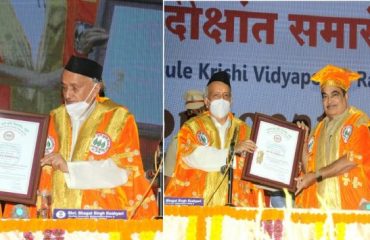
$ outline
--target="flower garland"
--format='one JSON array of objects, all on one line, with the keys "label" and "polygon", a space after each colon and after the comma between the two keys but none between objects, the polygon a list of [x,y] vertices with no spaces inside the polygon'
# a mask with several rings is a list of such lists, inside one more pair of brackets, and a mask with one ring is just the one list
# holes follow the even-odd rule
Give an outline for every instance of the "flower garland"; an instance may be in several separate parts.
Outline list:
[{"label": "flower garland", "polygon": [[[5,240],[23,239],[24,240],[77,240],[85,239],[108,240],[121,240],[121,238],[115,239],[110,238],[108,233],[90,232],[74,232],[68,233],[67,231],[63,232],[58,232],[59,228],[56,232],[53,230],[40,231],[36,231],[30,232],[32,231],[22,232],[17,231],[5,232],[0,232],[0,239]],[[53,234],[56,233],[56,235]]]},{"label": "flower garland", "polygon": [[215,240],[221,240],[222,229],[222,225],[224,217],[225,216],[219,215],[215,215],[217,216],[212,216],[211,221],[211,228],[210,239]]},{"label": "flower garland", "polygon": [[322,238],[324,229],[323,226],[324,225],[323,222],[316,222],[314,226],[315,232],[314,230],[315,235],[314,233],[314,239],[320,239]]},{"label": "flower garland", "polygon": [[[172,206],[165,209],[166,215],[175,219],[174,217],[184,217],[188,216],[189,221],[186,227],[187,234],[186,240],[194,240],[213,239],[217,240],[230,239],[247,239],[251,236],[257,239],[282,239],[280,240],[289,239],[300,234],[304,234],[309,233],[310,239],[334,239],[343,240],[353,235],[361,239],[366,239],[366,234],[370,234],[370,213],[365,211],[334,211],[327,212],[314,209],[290,209],[288,215],[284,209],[263,209],[259,211],[254,208],[205,207],[180,207]],[[175,235],[171,236],[171,240],[175,240],[180,239]],[[227,231],[222,230],[227,227]]]},{"label": "flower garland", "polygon": [[[131,239],[131,235],[135,233],[150,232],[155,233],[163,231],[163,224],[162,220],[132,220],[128,221],[99,219],[62,219],[58,220],[46,219],[26,219],[22,220],[8,219],[0,219],[0,239],[7,239],[11,240],[15,239],[36,240],[43,240],[54,239],[60,240],[79,239],[77,240],[86,239],[123,240]],[[144,234],[144,240],[152,240],[154,239]]]},{"label": "flower garland", "polygon": [[147,231],[145,232],[143,232],[139,233],[139,239],[142,240],[154,240],[155,238],[155,232]]},{"label": "flower garland", "polygon": [[[65,230],[61,229],[47,229],[43,231],[43,240],[52,240],[50,239],[57,240],[64,240],[64,238]],[[24,231],[23,236],[25,239],[26,240],[34,240],[35,238],[32,233],[33,232],[25,232]]]},{"label": "flower garland", "polygon": [[188,225],[186,233],[186,240],[197,240],[197,222],[198,220],[196,216],[190,216],[189,219]]},{"label": "flower garland", "polygon": [[119,232],[109,232],[109,240],[121,240],[121,237],[119,236],[121,236]]},{"label": "flower garland", "polygon": [[281,220],[277,219],[278,220],[268,220],[262,221],[262,223],[261,224],[264,231],[264,232],[268,233],[269,237],[273,239],[278,240],[282,239],[283,233],[283,223]]},{"label": "flower garland", "polygon": [[[132,240],[161,240],[165,238],[162,236],[162,232],[156,231],[158,232],[149,231],[145,231],[147,232],[136,233],[132,234],[131,239]],[[108,239],[111,240],[113,239]],[[119,240],[118,238],[117,240]]]},{"label": "flower garland", "polygon": [[337,240],[345,240],[346,230],[346,224],[344,223],[337,223],[336,226],[336,236]]}]

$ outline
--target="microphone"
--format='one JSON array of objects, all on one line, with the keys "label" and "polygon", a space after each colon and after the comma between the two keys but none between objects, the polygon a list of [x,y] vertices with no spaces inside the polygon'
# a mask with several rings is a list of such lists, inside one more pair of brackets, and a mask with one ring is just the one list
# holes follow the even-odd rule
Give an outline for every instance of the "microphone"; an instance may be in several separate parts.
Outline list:
[{"label": "microphone", "polygon": [[159,173],[158,180],[157,196],[158,212],[158,217],[157,215],[155,219],[163,219],[163,201],[164,195],[163,191],[164,187],[163,170],[163,138],[162,138],[159,144],[157,149],[156,160],[156,168],[157,176]]},{"label": "microphone", "polygon": [[227,171],[228,175],[228,204],[227,202],[226,206],[234,206],[232,203],[233,176],[233,170],[232,166],[233,166],[234,153],[235,153],[234,149],[237,138],[237,136],[239,132],[239,128],[237,127],[234,131],[232,139],[230,145],[228,161],[227,163],[228,167]]},{"label": "microphone", "polygon": [[233,133],[233,137],[232,137],[228,154],[227,163],[220,168],[220,172],[223,174],[227,171],[230,166],[230,164],[233,160],[233,156],[235,155],[234,150],[235,146],[237,137],[239,130],[240,129],[236,128]]},{"label": "microphone", "polygon": [[223,174],[222,178],[217,185],[217,186],[206,203],[207,206],[209,204],[225,179],[227,174],[229,175],[228,178],[228,202],[227,206],[231,206],[233,204],[229,204],[232,200],[232,187],[233,171],[232,166],[234,154],[234,149],[239,131],[239,127],[236,127],[233,133],[232,140],[231,138],[230,146],[228,154],[226,161],[226,165],[224,165],[220,168],[220,172]]},{"label": "microphone", "polygon": [[148,180],[152,180],[153,179],[155,175],[155,171],[152,169],[148,169],[150,170],[145,171],[145,178]]},{"label": "microphone", "polygon": [[146,171],[145,172],[145,178],[150,181],[151,180],[156,177],[156,172],[159,170],[160,166],[160,162],[157,160],[161,160],[163,157],[163,150],[162,152],[163,146],[163,141],[162,138],[158,145],[154,155],[154,171],[153,169],[149,169]]},{"label": "microphone", "polygon": [[155,169],[157,172],[160,167],[160,163],[161,165],[160,161],[158,163],[158,160],[161,160],[163,159],[163,138],[162,138],[157,147],[157,149],[155,153],[155,157],[154,159],[155,165]]},{"label": "microphone", "polygon": [[233,160],[235,144],[236,144],[237,136],[239,132],[239,128],[237,127],[236,127],[233,133],[233,136],[231,140],[229,151],[227,163],[232,162]]},{"label": "microphone", "polygon": [[225,174],[225,173],[227,170],[229,166],[230,165],[224,165],[220,168],[220,172],[223,174]]}]

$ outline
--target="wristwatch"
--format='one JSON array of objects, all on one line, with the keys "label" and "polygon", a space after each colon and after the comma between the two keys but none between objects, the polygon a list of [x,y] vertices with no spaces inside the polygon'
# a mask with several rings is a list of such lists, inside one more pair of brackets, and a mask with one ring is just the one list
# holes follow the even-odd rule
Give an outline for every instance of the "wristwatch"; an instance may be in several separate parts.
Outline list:
[{"label": "wristwatch", "polygon": [[324,179],[323,178],[319,170],[315,172],[316,180],[316,182],[320,182]]}]

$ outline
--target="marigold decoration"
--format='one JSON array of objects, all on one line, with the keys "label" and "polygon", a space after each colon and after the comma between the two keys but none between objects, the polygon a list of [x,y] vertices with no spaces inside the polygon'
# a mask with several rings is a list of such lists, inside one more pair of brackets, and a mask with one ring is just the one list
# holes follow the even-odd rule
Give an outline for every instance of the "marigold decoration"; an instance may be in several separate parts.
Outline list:
[{"label": "marigold decoration", "polygon": [[118,232],[109,232],[109,240],[121,240],[120,233]]},{"label": "marigold decoration", "polygon": [[345,240],[346,230],[346,224],[344,223],[337,223],[336,226],[336,239],[339,240]]},{"label": "marigold decoration", "polygon": [[221,215],[216,215],[211,218],[211,228],[210,239],[215,240],[221,240],[222,230],[222,225],[224,217]]},{"label": "marigold decoration", "polygon": [[155,233],[153,232],[142,232],[138,235],[140,236],[140,240],[154,240],[155,238]]},{"label": "marigold decoration", "polygon": [[197,217],[195,216],[190,216],[189,218],[187,230],[186,236],[186,240],[197,240],[196,235],[197,237]]}]

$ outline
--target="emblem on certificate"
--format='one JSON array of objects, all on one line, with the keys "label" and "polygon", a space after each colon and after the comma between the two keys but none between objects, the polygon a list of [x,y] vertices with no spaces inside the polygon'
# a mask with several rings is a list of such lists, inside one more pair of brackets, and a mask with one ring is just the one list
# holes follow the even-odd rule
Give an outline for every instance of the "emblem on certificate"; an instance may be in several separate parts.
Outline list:
[{"label": "emblem on certificate", "polygon": [[258,164],[261,164],[263,160],[264,154],[264,152],[260,150],[261,151],[257,151],[257,156],[256,160]]}]

